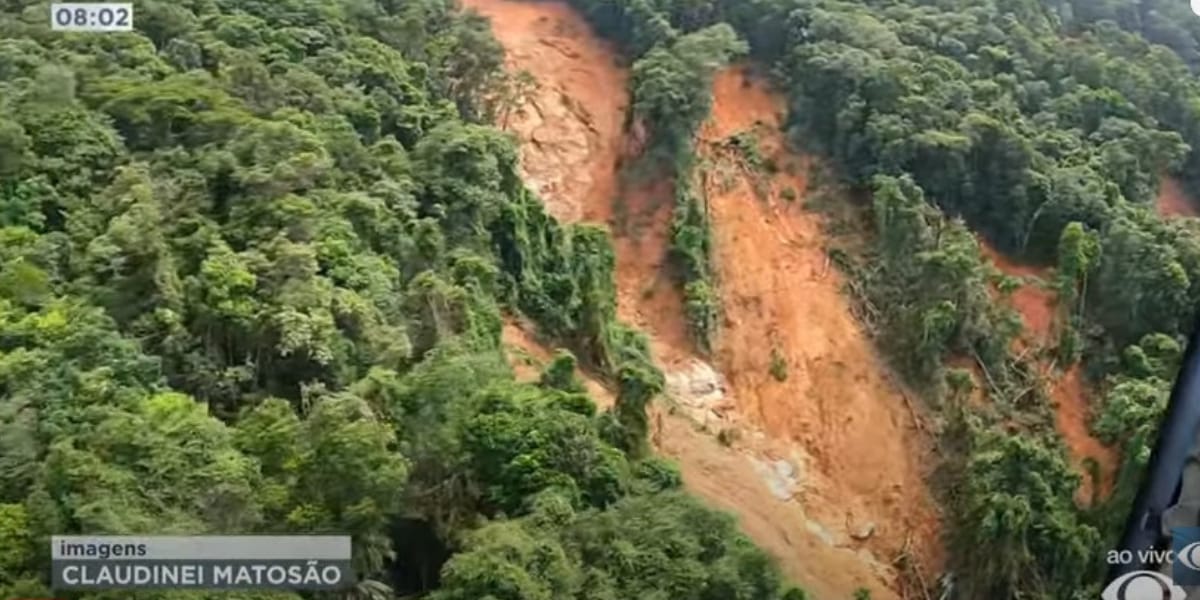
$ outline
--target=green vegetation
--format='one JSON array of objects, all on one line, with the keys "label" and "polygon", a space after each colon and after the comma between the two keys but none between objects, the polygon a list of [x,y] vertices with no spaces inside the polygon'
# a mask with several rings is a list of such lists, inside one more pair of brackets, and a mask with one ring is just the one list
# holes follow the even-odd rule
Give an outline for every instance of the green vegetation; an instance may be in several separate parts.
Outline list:
[{"label": "green vegetation", "polygon": [[769,370],[773,378],[780,382],[786,381],[788,377],[788,366],[786,360],[776,347],[771,349],[770,362]]},{"label": "green vegetation", "polygon": [[1197,23],[1188,5],[1167,0],[1147,0],[1134,4],[1112,0],[1085,1],[1077,0],[1044,0],[1043,5],[1052,9],[1060,20],[1063,30],[1069,33],[1085,31],[1103,21],[1109,21],[1128,31],[1141,34],[1147,41],[1169,48],[1194,70],[1200,65],[1200,23]]},{"label": "green vegetation", "polygon": [[[698,31],[728,22],[749,44],[752,57],[771,67],[791,100],[790,124],[795,142],[829,157],[850,185],[874,192],[875,245],[862,257],[843,256],[866,319],[903,373],[941,408],[947,460],[947,502],[958,525],[951,534],[952,567],[966,597],[1031,598],[1093,597],[1084,584],[1097,581],[1104,567],[1095,551],[1119,533],[1114,517],[1128,510],[1135,475],[1144,464],[1172,375],[1146,366],[1174,354],[1193,323],[1200,296],[1200,230],[1192,220],[1163,221],[1151,209],[1161,173],[1177,173],[1194,193],[1200,188],[1200,81],[1191,72],[1200,62],[1200,25],[1181,3],[1072,0],[1034,0],[854,2],[839,0],[662,0],[572,0],[600,30],[638,55],[671,38],[663,32]],[[1008,343],[1019,330],[1019,319],[990,297],[989,286],[1012,288],[987,267],[968,226],[1008,255],[1055,266],[1061,309],[1057,354],[1060,366],[1082,359],[1102,394],[1095,426],[1097,433],[1120,446],[1125,457],[1116,494],[1101,506],[1082,511],[1071,500],[1079,478],[1067,464],[1029,356],[1012,356]],[[944,365],[952,357],[963,357],[980,367],[993,408],[969,409],[963,405],[965,378],[950,376]]]},{"label": "green vegetation", "polygon": [[749,168],[756,171],[760,171],[766,168],[766,160],[763,155],[760,148],[760,143],[756,134],[750,130],[746,130],[733,135],[726,141],[726,145],[740,155],[746,163]]},{"label": "green vegetation", "polygon": [[[351,532],[361,585],[340,598],[381,598],[422,594],[444,599],[670,598],[772,600],[785,594],[775,568],[722,516],[681,495],[678,470],[646,453],[646,403],[663,388],[642,336],[615,321],[612,248],[599,227],[559,226],[521,184],[511,140],[489,125],[530,82],[499,73],[502,54],[480,18],[461,16],[444,0],[138,2],[138,32],[129,36],[50,33],[44,3],[19,0],[0,12],[0,597],[47,597],[47,536],[53,533]],[[563,347],[537,384],[517,384],[499,352],[502,314],[521,312]],[[576,376],[576,362],[612,380],[619,393],[615,410],[599,414]],[[683,61],[710,36],[681,36],[669,58]],[[164,598],[165,594],[94,593],[81,598]],[[292,594],[243,594],[239,598],[298,598]],[[208,598],[205,593],[170,593],[170,598]],[[639,110],[654,110],[647,91]]]},{"label": "green vegetation", "polygon": [[[137,35],[103,36],[49,32],[43,2],[16,0],[0,12],[0,596],[45,597],[45,536],[65,532],[351,531],[363,585],[347,598],[426,593],[438,599],[693,598],[700,600],[801,598],[722,516],[681,495],[679,471],[648,454],[646,404],[665,386],[642,335],[615,320],[612,249],[601,228],[558,225],[519,181],[512,142],[495,128],[536,82],[500,72],[502,53],[480,19],[461,15],[445,0],[139,2]],[[694,134],[709,112],[715,70],[745,52],[772,70],[789,97],[793,140],[828,157],[849,185],[871,192],[872,241],[862,257],[836,251],[866,320],[902,374],[940,409],[951,564],[961,598],[1095,598],[1101,552],[1128,508],[1200,298],[1200,229],[1194,220],[1162,221],[1150,208],[1162,172],[1180,174],[1191,191],[1200,191],[1200,26],[1180,3],[1076,0],[707,0],[572,0],[633,62],[634,113],[652,130],[649,158],[676,181],[672,250],[698,347],[708,349],[720,312],[706,205],[694,182]],[[1081,478],[1066,461],[1030,356],[1010,352],[1020,319],[991,296],[1014,285],[988,269],[972,230],[1011,256],[1053,265],[1061,313],[1055,354],[1061,366],[1081,361],[1103,391],[1093,430],[1125,454],[1113,498],[1084,510],[1072,500]],[[563,347],[537,384],[517,384],[499,352],[503,314],[523,313]],[[578,363],[611,380],[618,393],[615,409],[600,414],[576,375]],[[967,405],[971,374],[945,366],[954,357],[977,365],[990,400],[984,409]]]},{"label": "green vegetation", "polygon": [[710,262],[712,240],[706,205],[694,182],[695,161],[694,137],[710,111],[712,79],[715,72],[736,56],[747,51],[747,46],[728,25],[718,24],[702,30],[681,34],[662,21],[654,21],[661,30],[654,38],[654,45],[634,63],[632,87],[635,116],[651,126],[652,143],[647,155],[652,164],[667,166],[676,186],[671,239],[671,251],[683,290],[687,315],[695,343],[703,351],[709,351],[719,315],[719,304]]}]

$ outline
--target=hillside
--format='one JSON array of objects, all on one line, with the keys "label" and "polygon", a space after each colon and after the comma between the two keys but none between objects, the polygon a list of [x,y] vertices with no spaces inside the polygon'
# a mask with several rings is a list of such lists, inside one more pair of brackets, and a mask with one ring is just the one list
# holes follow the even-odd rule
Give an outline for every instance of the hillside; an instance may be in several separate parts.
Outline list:
[{"label": "hillside", "polygon": [[[628,110],[628,98],[602,84],[628,80],[615,51],[591,35],[590,29],[564,3],[472,0],[465,4],[488,18],[505,50],[510,73],[527,72],[536,83],[525,104],[508,115],[508,127],[522,139],[522,162],[535,181],[564,179],[567,173],[599,173],[610,181],[590,180],[590,190],[544,186],[547,204],[561,213],[608,226],[616,248],[618,314],[649,334],[650,346],[667,379],[667,401],[682,409],[676,414],[658,409],[652,437],[658,449],[680,463],[685,487],[738,517],[743,529],[779,560],[783,570],[819,597],[848,597],[861,586],[880,598],[893,597],[897,584],[892,559],[905,550],[921,557],[933,573],[940,559],[937,518],[922,475],[922,457],[928,450],[895,384],[854,320],[837,272],[828,267],[819,217],[779,197],[785,187],[804,195],[804,158],[790,154],[779,132],[783,101],[742,68],[723,70],[714,80],[712,115],[700,133],[701,154],[711,167],[702,173],[713,212],[715,262],[722,284],[725,331],[711,359],[695,351],[688,338],[683,306],[669,269],[672,183],[616,168],[636,164],[644,144],[634,129],[611,128],[627,121],[608,116]],[[727,143],[734,135],[761,132],[761,151],[775,160],[795,162],[773,182],[738,162]],[[770,375],[773,357],[786,350],[789,379],[778,383]],[[600,165],[580,164],[578,155],[553,148],[591,148],[585,155]],[[517,347],[547,353],[514,332]],[[607,148],[624,148],[625,155],[614,161]],[[772,187],[762,199],[753,191],[765,183]],[[763,348],[763,332],[770,332],[772,347]],[[605,188],[615,191],[608,199],[593,193]],[[548,106],[573,107],[570,111],[550,112]],[[845,390],[842,381],[857,382]]]},{"label": "hillside", "polygon": [[[644,598],[712,595],[795,600],[770,559],[738,532],[732,519],[685,494],[677,467],[649,454],[645,404],[663,385],[642,336],[617,320],[611,243],[600,229],[560,223],[523,181],[517,150],[505,134],[487,123],[500,119],[522,83],[505,76],[488,25],[439,0],[381,4],[236,1],[195,4],[139,2],[136,34],[52,33],[37,2],[8,3],[0,17],[0,514],[0,597],[49,597],[48,535],[76,533],[231,533],[340,532],[352,535],[358,583],[339,598]],[[505,323],[520,313],[572,351],[554,356],[536,377],[504,360]],[[577,362],[622,384],[605,411],[576,375]],[[217,597],[208,591],[125,591],[74,594],[84,600]],[[242,599],[301,598],[290,592],[238,592]]]},{"label": "hillside", "polygon": [[1156,202],[1157,212],[1166,217],[1193,217],[1200,216],[1200,208],[1197,208],[1197,202],[1184,190],[1183,185],[1179,180],[1173,177],[1164,177],[1161,184],[1159,195]]},{"label": "hillside", "polygon": [[[841,600],[1073,599],[1098,596],[1109,548],[1130,507],[1200,303],[1200,27],[1174,21],[1180,6],[1083,0],[332,0],[137,0],[132,33],[52,32],[43,0],[15,0],[0,7],[0,597],[49,598],[48,535],[78,533],[350,533],[358,582],[330,596],[345,600]],[[76,593],[76,600],[216,599],[210,591],[131,592]],[[302,593],[245,591],[241,600],[292,600]]]},{"label": "hillside", "polygon": [[[904,540],[902,550],[933,570],[879,571],[884,593],[907,594],[914,579],[928,591],[942,568],[959,577],[955,593],[970,597],[1058,597],[1098,583],[1103,564],[1091,549],[1112,541],[1128,503],[1190,321],[1198,254],[1187,206],[1194,114],[1183,104],[1158,103],[1122,73],[1177,78],[1179,98],[1198,97],[1196,84],[1178,58],[1101,22],[1067,16],[1065,5],[973,6],[959,19],[948,7],[898,6],[877,14],[850,3],[810,2],[790,14],[786,3],[614,4],[577,0],[573,5],[631,64],[627,147],[634,147],[613,211],[578,210],[586,221],[608,224],[616,241],[619,313],[649,333],[656,361],[667,376],[667,401],[719,437],[733,455],[757,448],[746,440],[781,442],[801,451],[767,453],[776,489],[806,486],[806,515],[822,530],[835,519],[814,506],[837,506],[846,516],[882,499],[880,472],[903,497],[909,516],[866,509],[929,535]],[[781,559],[786,572],[822,595],[845,595],[849,589],[820,588],[829,571],[804,569],[823,553],[801,556],[755,524],[765,502],[742,490],[733,500],[705,478],[736,479],[712,468],[688,470],[690,448],[678,454],[686,485],[741,517],[742,528]],[[540,66],[529,46],[563,47],[545,34],[585,39],[548,16],[516,33],[508,16],[530,10],[518,2],[478,0],[468,4],[491,17],[514,70],[526,69],[565,98],[593,95]],[[873,528],[862,538],[867,565],[900,552],[893,532]],[[773,84],[720,66],[748,49],[752,64],[772,66]],[[872,381],[860,414],[844,388]],[[1001,518],[1014,505],[1029,515],[1015,523]],[[938,506],[921,518],[926,485]],[[941,565],[939,538],[956,558]],[[822,364],[860,369],[823,374]],[[787,99],[760,92],[771,87],[787,92]]]}]

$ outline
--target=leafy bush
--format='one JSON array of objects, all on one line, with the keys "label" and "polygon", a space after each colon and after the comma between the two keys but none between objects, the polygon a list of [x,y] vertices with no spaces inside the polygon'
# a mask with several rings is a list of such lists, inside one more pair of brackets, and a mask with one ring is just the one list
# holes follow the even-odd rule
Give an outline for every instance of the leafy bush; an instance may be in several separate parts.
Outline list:
[{"label": "leafy bush", "polygon": [[772,348],[770,359],[770,372],[773,378],[780,382],[786,381],[788,376],[788,368],[786,360],[777,348]]}]

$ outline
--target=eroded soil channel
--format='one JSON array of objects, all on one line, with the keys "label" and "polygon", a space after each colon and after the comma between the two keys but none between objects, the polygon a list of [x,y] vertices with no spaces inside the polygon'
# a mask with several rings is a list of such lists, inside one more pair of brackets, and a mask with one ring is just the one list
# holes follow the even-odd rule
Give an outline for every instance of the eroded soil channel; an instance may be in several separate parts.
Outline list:
[{"label": "eroded soil channel", "polygon": [[[723,316],[720,335],[710,358],[696,354],[688,340],[680,294],[668,272],[667,253],[673,194],[672,182],[660,178],[622,184],[620,164],[631,161],[640,139],[624,129],[629,104],[628,75],[612,46],[594,35],[584,20],[565,3],[503,0],[464,0],[465,6],[487,16],[506,51],[510,72],[527,71],[537,83],[503,125],[520,139],[524,175],[555,216],[567,222],[586,221],[609,226],[617,255],[618,310],[621,318],[645,330],[668,381],[668,397],[654,407],[652,439],[658,451],[678,461],[688,488],[711,504],[736,515],[744,532],[777,558],[786,575],[817,598],[850,598],[858,588],[867,588],[875,599],[900,598],[895,559],[904,553],[928,576],[941,569],[940,515],[925,482],[932,444],[918,422],[911,398],[883,364],[843,295],[841,274],[828,262],[822,216],[804,208],[808,159],[789,150],[779,130],[785,105],[781,97],[742,66],[727,69],[715,79],[713,115],[700,132],[701,182],[710,204]],[[728,139],[742,133],[753,134],[763,155],[781,167],[770,173],[748,168],[730,153]],[[522,324],[514,320],[506,326],[505,342],[527,361],[549,356]],[[786,378],[772,373],[772,362],[783,361]],[[612,397],[592,382],[601,405]]]}]

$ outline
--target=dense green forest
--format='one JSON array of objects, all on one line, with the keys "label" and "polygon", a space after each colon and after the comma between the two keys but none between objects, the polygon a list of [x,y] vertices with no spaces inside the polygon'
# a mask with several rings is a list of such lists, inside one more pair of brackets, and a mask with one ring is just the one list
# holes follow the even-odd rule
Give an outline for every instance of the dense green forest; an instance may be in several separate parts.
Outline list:
[{"label": "dense green forest", "polygon": [[[341,598],[383,598],[423,594],[439,599],[792,599],[804,594],[785,590],[773,564],[737,532],[732,519],[682,494],[676,468],[647,454],[645,403],[663,387],[640,335],[614,320],[613,253],[601,228],[558,225],[518,180],[513,141],[487,124],[503,100],[502,54],[482,19],[461,14],[450,1],[170,0],[137,2],[137,34],[66,34],[48,31],[46,3],[15,0],[0,4],[0,471],[0,597],[46,597],[49,533],[350,532],[360,584]],[[520,312],[564,348],[537,384],[517,384],[499,349],[502,314]],[[577,361],[610,379],[619,393],[615,410],[599,412],[574,375]],[[200,598],[205,593],[88,593],[85,598]],[[292,594],[241,594],[241,598],[293,598]]]},{"label": "dense green forest", "polygon": [[[729,24],[747,44],[752,58],[769,67],[790,99],[790,132],[796,145],[825,156],[849,185],[870,192],[875,245],[866,256],[834,255],[858,282],[859,300],[873,307],[882,345],[939,414],[944,446],[944,500],[953,518],[948,540],[960,598],[1095,598],[1103,567],[1096,550],[1113,543],[1141,476],[1200,297],[1200,232],[1194,219],[1163,221],[1152,210],[1161,175],[1174,172],[1192,192],[1200,191],[1200,82],[1192,74],[1200,25],[1183,3],[1107,1],[969,0],[572,0],[601,33],[619,42],[634,61],[634,73],[691,38]],[[1101,439],[1120,448],[1124,457],[1113,497],[1081,509],[1072,498],[1081,478],[1068,466],[1034,362],[1048,359],[1062,369],[1081,360],[1099,393],[1092,429]],[[1019,318],[989,290],[1011,291],[1016,283],[986,265],[972,230],[1012,257],[1051,266],[1060,307],[1058,340],[1040,356],[1013,353],[1010,342],[1020,331]],[[696,266],[709,250],[701,220],[692,236],[676,237],[680,271],[709,288],[720,284]],[[991,404],[983,409],[965,406],[971,374],[945,365],[958,356],[972,359],[984,370]],[[686,110],[652,118],[656,136],[669,140],[684,137],[695,127]],[[655,81],[634,81],[636,105],[659,96]]]},{"label": "dense green forest", "polygon": [[[437,599],[800,599],[730,520],[682,494],[678,470],[647,452],[645,406],[664,386],[641,335],[615,320],[612,249],[601,228],[557,224],[518,180],[514,144],[487,123],[504,109],[502,53],[481,19],[460,13],[450,0],[147,0],[137,3],[137,35],[52,34],[43,2],[7,0],[0,15],[0,596],[46,597],[47,534],[70,532],[351,531],[361,584],[343,597],[380,598],[426,593]],[[1095,598],[1104,552],[1129,506],[1200,298],[1200,233],[1194,220],[1163,221],[1151,210],[1160,175],[1173,172],[1200,192],[1200,23],[1171,2],[995,0],[570,0],[631,60],[635,115],[652,124],[653,152],[677,182],[672,244],[698,345],[704,348],[718,324],[707,220],[692,179],[694,133],[708,113],[710,79],[717,68],[744,53],[771,69],[791,101],[789,124],[795,144],[824,155],[849,184],[870,192],[874,245],[865,256],[838,255],[864,302],[879,308],[880,343],[940,418],[955,598]],[[1014,286],[981,258],[974,231],[1009,255],[1053,266],[1063,325],[1048,355],[1061,367],[1081,360],[1101,393],[1093,430],[1125,455],[1114,496],[1085,509],[1072,500],[1080,478],[1069,466],[1030,357],[1010,350],[1020,319],[990,292]],[[517,384],[499,349],[504,314],[522,313],[564,349],[537,384]],[[573,374],[580,364],[611,380],[619,396],[613,411],[598,411]],[[966,406],[971,377],[946,362],[971,357],[988,373],[988,408]],[[201,593],[144,593],[139,598],[199,598]]]}]

